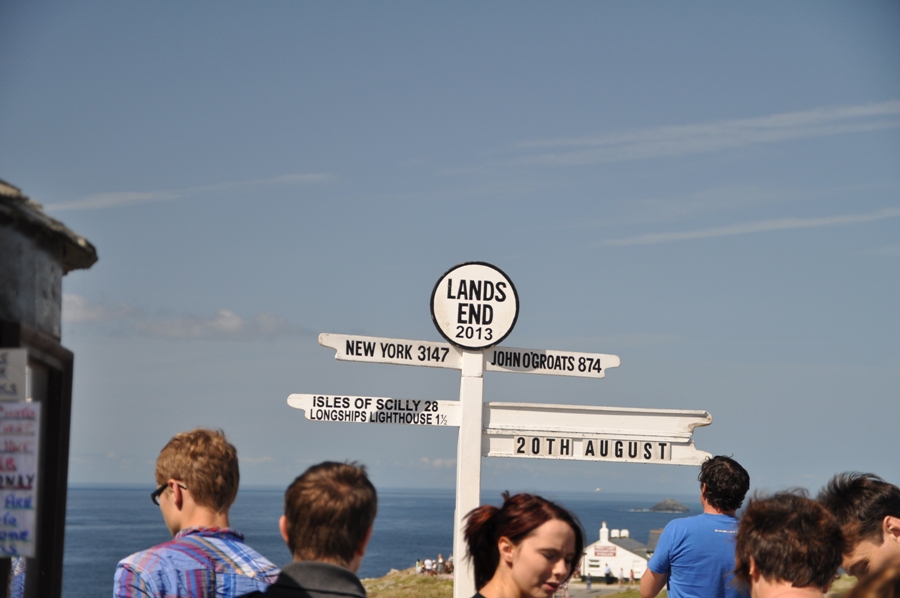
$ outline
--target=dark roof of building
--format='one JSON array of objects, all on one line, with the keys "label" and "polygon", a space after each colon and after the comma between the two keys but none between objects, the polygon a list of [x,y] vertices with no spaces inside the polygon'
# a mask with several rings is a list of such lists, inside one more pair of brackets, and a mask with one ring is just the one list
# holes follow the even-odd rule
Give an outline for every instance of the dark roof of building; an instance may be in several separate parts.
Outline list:
[{"label": "dark roof of building", "polygon": [[660,536],[663,530],[662,529],[650,530],[647,546],[647,551],[652,554],[655,550],[657,546]]},{"label": "dark roof of building", "polygon": [[61,222],[45,214],[41,204],[32,200],[15,187],[0,179],[0,224],[7,224],[31,236],[54,253],[62,266],[65,273],[75,269],[82,269],[91,267],[98,259],[96,249],[90,242],[67,227]]},{"label": "dark roof of building", "polygon": [[649,558],[646,546],[643,544],[631,538],[609,538],[610,543],[614,544],[632,553],[644,558]]}]

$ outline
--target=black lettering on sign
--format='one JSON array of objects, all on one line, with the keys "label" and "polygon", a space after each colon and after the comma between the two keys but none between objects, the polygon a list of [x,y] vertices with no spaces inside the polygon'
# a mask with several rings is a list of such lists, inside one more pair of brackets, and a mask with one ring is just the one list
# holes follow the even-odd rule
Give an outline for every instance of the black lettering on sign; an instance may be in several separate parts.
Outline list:
[{"label": "black lettering on sign", "polygon": [[[627,461],[650,461],[671,460],[671,455],[666,453],[666,448],[671,443],[654,443],[654,441],[636,440],[618,440],[606,438],[535,437],[528,436],[513,436],[514,445],[513,454],[532,457],[549,457],[583,459],[597,459]],[[582,442],[581,451],[576,454],[574,450],[578,441]],[[657,444],[661,450],[657,455],[654,451]]]},{"label": "black lettering on sign", "polygon": [[469,281],[469,299],[476,300],[481,300],[481,293],[482,281]]},{"label": "black lettering on sign", "polygon": [[417,348],[418,353],[417,357],[419,361],[434,361],[443,363],[445,360],[449,352],[449,348],[443,347],[435,347],[429,348],[420,344]]},{"label": "black lettering on sign", "polygon": [[454,295],[454,285],[452,277],[447,279],[447,299],[459,299],[483,301],[492,301],[501,302],[505,301],[506,297],[504,290],[508,285],[504,282],[494,283],[490,281],[486,280],[479,281],[463,279],[458,281],[455,289],[456,295]]},{"label": "black lettering on sign", "polygon": [[504,282],[498,282],[496,285],[497,296],[496,301],[501,302],[505,301],[507,295],[503,291],[508,285]]},{"label": "black lettering on sign", "polygon": [[516,454],[526,454],[524,449],[526,441],[524,437],[518,437],[515,439],[516,443]]},{"label": "black lettering on sign", "polygon": [[457,324],[471,324],[488,325],[492,323],[493,319],[493,309],[491,305],[487,304],[459,303],[457,310]]},{"label": "black lettering on sign", "polygon": [[313,406],[317,407],[333,409],[346,409],[350,407],[350,397],[336,397],[314,396],[313,399]]},{"label": "black lettering on sign", "polygon": [[382,358],[392,358],[412,360],[412,354],[411,356],[412,344],[386,343],[380,343]]},{"label": "black lettering on sign", "polygon": [[638,455],[638,443],[636,442],[629,441],[628,446],[628,452],[629,458],[636,458]]},{"label": "black lettering on sign", "polygon": [[457,292],[457,299],[469,299],[467,289],[466,280],[461,280],[458,287]]},{"label": "black lettering on sign", "polygon": [[360,356],[374,356],[375,352],[375,341],[362,341],[349,339],[351,340],[346,340],[345,351],[347,355]]}]

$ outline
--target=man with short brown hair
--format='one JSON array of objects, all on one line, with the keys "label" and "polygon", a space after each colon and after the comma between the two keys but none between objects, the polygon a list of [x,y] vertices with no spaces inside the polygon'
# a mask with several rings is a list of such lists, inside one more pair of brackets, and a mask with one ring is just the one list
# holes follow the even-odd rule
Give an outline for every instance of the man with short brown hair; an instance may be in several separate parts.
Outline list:
[{"label": "man with short brown hair", "polygon": [[152,501],[159,506],[166,525],[174,539],[128,557],[117,563],[113,592],[116,598],[233,597],[266,587],[275,580],[279,572],[276,566],[243,543],[243,536],[229,527],[229,510],[238,493],[239,475],[237,451],[226,439],[222,431],[197,429],[174,436],[162,450],[157,460],[155,475],[158,487],[151,495]]},{"label": "man with short brown hair", "polygon": [[834,516],[820,504],[806,497],[804,492],[779,492],[771,497],[753,497],[743,514],[737,535],[735,555],[736,559],[735,575],[738,582],[750,590],[750,598],[821,598],[829,588],[841,563],[844,537]]},{"label": "man with short brown hair", "polygon": [[[284,566],[278,580],[264,592],[266,598],[320,598],[337,597],[366,598],[366,592],[356,575],[370,539],[377,510],[377,493],[368,478],[363,466],[345,463],[325,462],[309,468],[290,485],[285,494],[285,513],[279,520],[280,531],[293,556],[293,562]],[[263,592],[257,592],[247,596],[262,596]]]}]

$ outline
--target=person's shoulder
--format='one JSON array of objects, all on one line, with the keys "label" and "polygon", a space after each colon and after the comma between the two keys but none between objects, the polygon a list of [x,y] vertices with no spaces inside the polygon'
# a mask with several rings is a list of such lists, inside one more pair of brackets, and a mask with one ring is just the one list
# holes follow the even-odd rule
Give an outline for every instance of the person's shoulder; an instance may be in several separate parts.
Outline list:
[{"label": "person's shoulder", "polygon": [[664,532],[670,532],[687,529],[695,525],[702,514],[698,515],[677,518],[670,521],[664,526]]},{"label": "person's shoulder", "polygon": [[168,541],[150,548],[134,553],[120,560],[116,567],[120,569],[128,569],[139,572],[157,568],[165,559],[166,553],[170,550],[172,541]]},{"label": "person's shoulder", "polygon": [[137,552],[119,561],[114,574],[114,596],[118,597],[122,596],[157,595],[157,585],[172,572],[169,560],[165,557],[161,548],[166,543],[141,551]]},{"label": "person's shoulder", "polygon": [[712,523],[707,514],[701,513],[701,514],[674,519],[667,523],[659,540],[672,540],[679,538],[687,537],[700,530],[708,528]]}]

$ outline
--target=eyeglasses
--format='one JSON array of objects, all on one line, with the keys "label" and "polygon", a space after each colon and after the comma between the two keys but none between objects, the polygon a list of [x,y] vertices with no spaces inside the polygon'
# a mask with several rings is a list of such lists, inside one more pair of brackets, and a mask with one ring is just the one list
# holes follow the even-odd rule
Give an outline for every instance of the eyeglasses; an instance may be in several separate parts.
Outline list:
[{"label": "eyeglasses", "polygon": [[[151,493],[151,500],[155,505],[159,505],[159,498],[168,486],[168,482],[158,487],[155,491]],[[186,486],[181,484],[177,484],[181,488],[187,490]]]}]

